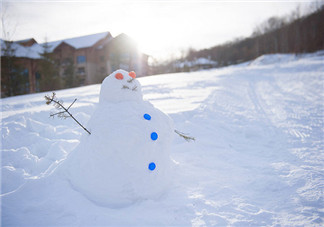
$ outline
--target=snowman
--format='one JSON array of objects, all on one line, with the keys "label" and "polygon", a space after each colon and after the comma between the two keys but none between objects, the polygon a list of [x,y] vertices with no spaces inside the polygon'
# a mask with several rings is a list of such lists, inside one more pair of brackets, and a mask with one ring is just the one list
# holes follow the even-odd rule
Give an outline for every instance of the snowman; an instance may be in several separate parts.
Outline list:
[{"label": "snowman", "polygon": [[143,99],[141,86],[134,72],[127,72],[123,70],[117,70],[103,80],[101,87],[98,106],[89,120],[87,128],[91,131],[91,135],[84,135],[81,139],[79,146],[69,155],[64,166],[64,170],[67,178],[73,188],[81,193],[90,200],[100,205],[112,207],[122,207],[146,199],[157,199],[164,193],[170,183],[172,162],[170,155],[170,148],[174,133],[173,122],[168,116]]}]

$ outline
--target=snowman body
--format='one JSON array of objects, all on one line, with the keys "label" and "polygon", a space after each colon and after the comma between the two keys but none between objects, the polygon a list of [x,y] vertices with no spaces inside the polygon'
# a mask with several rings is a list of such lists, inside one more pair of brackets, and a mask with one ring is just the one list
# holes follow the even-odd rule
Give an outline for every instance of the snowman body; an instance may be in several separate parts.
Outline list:
[{"label": "snowman body", "polygon": [[91,135],[84,135],[79,145],[68,158],[67,167],[67,176],[73,188],[79,191],[89,199],[101,205],[117,207],[127,205],[142,199],[154,199],[163,194],[170,182],[170,173],[172,162],[170,158],[170,148],[173,137],[173,124],[170,118],[147,101],[143,101],[140,83],[136,80],[134,75],[122,70],[117,70],[104,80],[101,87],[99,103],[88,124],[87,128],[91,131]]}]

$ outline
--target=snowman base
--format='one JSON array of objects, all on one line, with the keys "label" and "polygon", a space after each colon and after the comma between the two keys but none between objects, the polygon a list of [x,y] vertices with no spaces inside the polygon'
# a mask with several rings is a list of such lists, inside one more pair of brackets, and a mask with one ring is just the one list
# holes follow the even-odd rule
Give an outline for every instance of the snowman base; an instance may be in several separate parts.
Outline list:
[{"label": "snowman base", "polygon": [[174,133],[172,120],[165,114],[146,101],[142,100],[141,86],[132,74],[119,69],[104,80],[101,87],[99,104],[88,123],[88,127],[92,135],[84,135],[81,139],[79,146],[70,154],[65,166],[67,177],[73,188],[95,203],[99,205],[117,208],[126,206],[147,199],[157,199],[166,192],[171,182],[171,171],[173,163],[170,157],[170,149]]}]

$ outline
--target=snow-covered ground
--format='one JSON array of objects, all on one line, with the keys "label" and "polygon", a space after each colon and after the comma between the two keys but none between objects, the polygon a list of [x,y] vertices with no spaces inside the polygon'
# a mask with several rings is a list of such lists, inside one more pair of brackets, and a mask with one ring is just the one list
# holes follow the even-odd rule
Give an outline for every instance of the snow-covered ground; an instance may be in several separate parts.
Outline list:
[{"label": "snow-covered ground", "polygon": [[[159,75],[139,79],[145,99],[170,116],[174,121],[176,129],[195,137],[197,141],[189,143],[177,136],[173,142],[171,155],[177,164],[172,175],[174,183],[159,199],[149,200],[141,200],[129,206],[116,208],[101,206],[89,200],[71,186],[70,182],[60,178],[56,173],[72,151],[79,143],[81,136],[86,133],[71,119],[48,118],[54,108],[45,104],[44,95],[49,93],[27,95],[1,99],[2,116],[1,127],[1,226],[84,226],[106,225],[117,226],[121,225],[132,226],[227,226],[274,225],[293,226],[323,226],[324,206],[323,195],[324,179],[324,52],[298,56],[290,55],[267,55],[250,62],[228,67],[199,72]],[[78,120],[86,125],[98,102],[100,85],[92,85],[79,88],[57,91],[57,96],[69,105],[75,98],[79,98],[70,110]]]}]

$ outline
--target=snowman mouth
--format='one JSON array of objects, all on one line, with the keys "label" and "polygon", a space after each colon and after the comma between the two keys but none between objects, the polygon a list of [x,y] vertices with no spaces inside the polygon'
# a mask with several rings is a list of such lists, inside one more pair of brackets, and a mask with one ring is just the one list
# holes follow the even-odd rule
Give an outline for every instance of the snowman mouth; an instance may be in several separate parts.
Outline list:
[{"label": "snowman mouth", "polygon": [[123,85],[122,89],[126,89],[134,91],[137,91],[137,86],[136,85],[132,88],[128,87],[130,86]]},{"label": "snowman mouth", "polygon": [[[137,86],[136,85],[132,88],[126,85],[123,85],[122,89],[126,89],[134,91],[137,91]],[[131,83],[136,79],[132,78],[126,81],[129,83]]]}]

